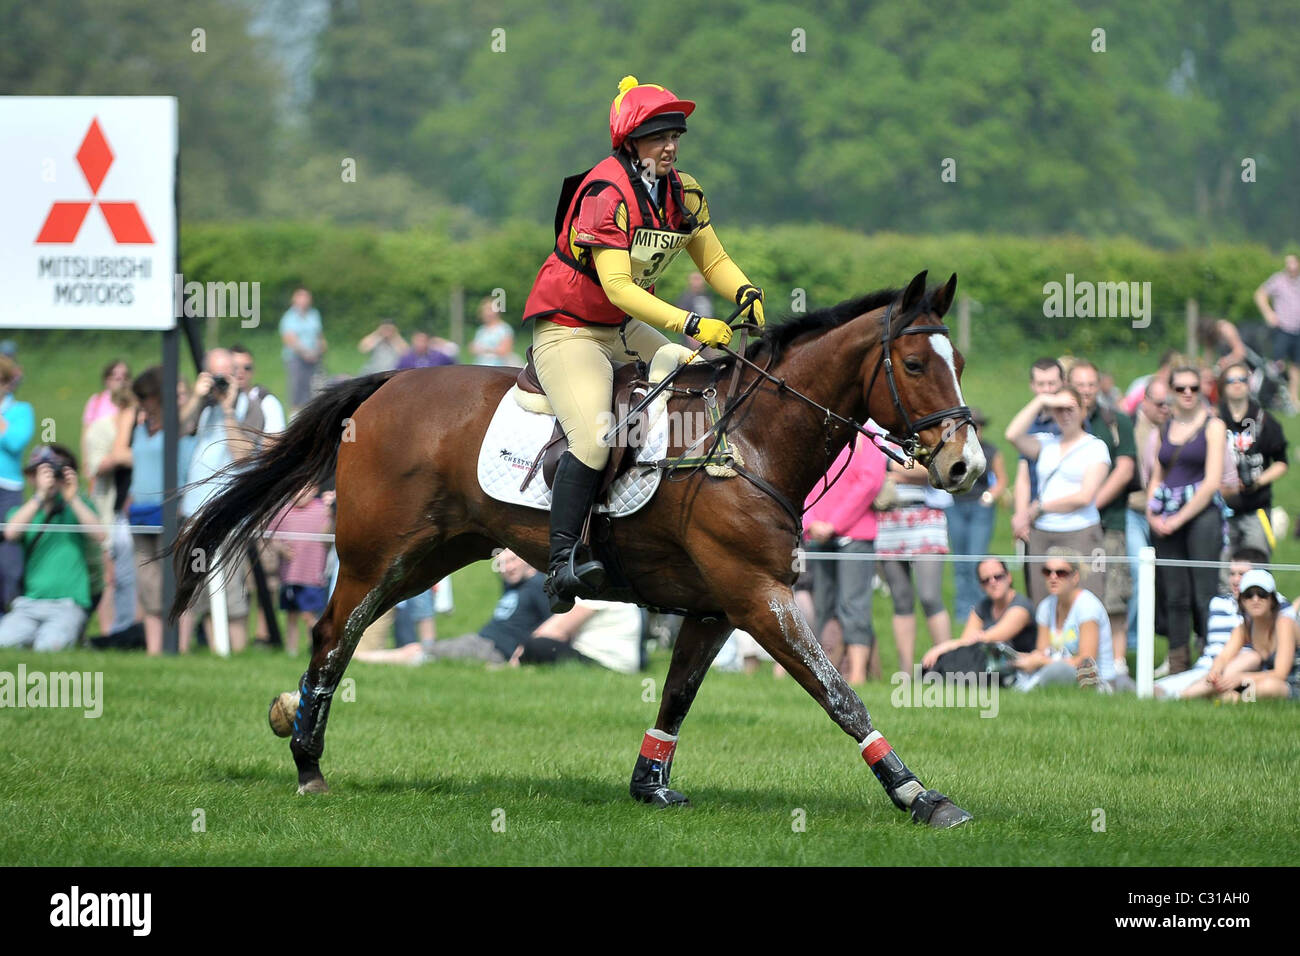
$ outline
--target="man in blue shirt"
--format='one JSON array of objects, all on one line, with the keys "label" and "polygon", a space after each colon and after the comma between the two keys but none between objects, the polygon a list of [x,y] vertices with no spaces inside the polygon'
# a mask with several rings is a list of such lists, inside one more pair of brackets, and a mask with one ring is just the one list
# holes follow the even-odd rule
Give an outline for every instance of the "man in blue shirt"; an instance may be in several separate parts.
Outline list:
[{"label": "man in blue shirt", "polygon": [[282,354],[286,369],[290,405],[295,412],[310,400],[312,379],[318,369],[327,345],[323,332],[320,314],[312,305],[312,294],[305,288],[298,288],[293,294],[291,307],[280,320],[278,330],[284,346]]}]

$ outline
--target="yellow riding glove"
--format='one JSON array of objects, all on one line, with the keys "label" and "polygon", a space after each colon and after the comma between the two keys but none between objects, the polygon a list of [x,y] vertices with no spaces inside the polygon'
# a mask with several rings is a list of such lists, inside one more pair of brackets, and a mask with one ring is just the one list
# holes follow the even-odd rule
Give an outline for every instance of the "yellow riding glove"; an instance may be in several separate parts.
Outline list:
[{"label": "yellow riding glove", "polygon": [[738,306],[749,295],[755,296],[750,306],[740,314],[743,316],[747,314],[762,328],[765,324],[765,319],[763,307],[763,291],[754,285],[747,283],[737,289],[734,298]]},{"label": "yellow riding glove", "polygon": [[716,319],[696,317],[698,321],[698,330],[693,332],[686,330],[686,334],[690,335],[706,346],[716,346],[728,344],[732,337],[732,330],[725,322]]}]

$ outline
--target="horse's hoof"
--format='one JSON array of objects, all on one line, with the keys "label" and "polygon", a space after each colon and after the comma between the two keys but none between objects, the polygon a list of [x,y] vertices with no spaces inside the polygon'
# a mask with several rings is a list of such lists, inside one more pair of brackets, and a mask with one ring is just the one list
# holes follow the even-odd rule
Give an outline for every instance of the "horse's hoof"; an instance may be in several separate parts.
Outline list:
[{"label": "horse's hoof", "polygon": [[911,808],[912,822],[927,824],[932,828],[947,829],[961,825],[973,819],[972,815],[958,806],[943,794],[935,790],[927,790],[915,798]]},{"label": "horse's hoof", "polygon": [[659,787],[651,790],[634,790],[631,795],[639,801],[658,808],[675,807],[687,807],[691,806],[690,800],[683,794],[665,787]]},{"label": "horse's hoof", "polygon": [[300,694],[296,692],[283,692],[272,699],[268,714],[268,722],[273,732],[279,737],[289,737],[293,731],[293,726],[299,704]]},{"label": "horse's hoof", "polygon": [[325,794],[329,792],[328,785],[323,777],[316,777],[300,784],[297,790],[297,795],[318,794]]}]

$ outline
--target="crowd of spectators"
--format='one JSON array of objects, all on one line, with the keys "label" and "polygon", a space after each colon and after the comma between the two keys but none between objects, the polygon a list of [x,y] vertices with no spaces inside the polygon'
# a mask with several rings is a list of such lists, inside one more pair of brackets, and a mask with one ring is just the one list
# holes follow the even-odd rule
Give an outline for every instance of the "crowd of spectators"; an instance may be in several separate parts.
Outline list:
[{"label": "crowd of spectators", "polygon": [[[1136,645],[1137,619],[1131,568],[1140,548],[1153,544],[1157,555],[1157,631],[1169,640],[1157,693],[1165,697],[1296,693],[1294,612],[1266,571],[1277,533],[1271,488],[1287,472],[1288,450],[1278,416],[1300,409],[1300,261],[1288,255],[1284,269],[1262,283],[1255,297],[1272,336],[1265,345],[1220,317],[1204,319],[1198,333],[1211,358],[1202,364],[1171,351],[1121,393],[1112,375],[1079,356],[1043,357],[1029,367],[1029,400],[1005,426],[1004,436],[1018,454],[1013,471],[983,432],[988,423],[977,409],[973,420],[989,467],[973,488],[956,498],[929,487],[925,469],[892,463],[863,437],[839,481],[821,498],[815,488],[805,520],[807,547],[851,560],[815,561],[797,585],[797,595],[832,660],[854,685],[883,677],[871,609],[876,591],[889,597],[899,670],[910,675],[917,652],[918,602],[930,640],[919,665],[940,670],[975,660],[997,660],[1009,683],[1022,689],[1067,682],[1112,691],[1131,689],[1126,656]],[[134,635],[151,654],[162,650],[161,522],[164,493],[162,369],[154,366],[133,377],[125,361],[110,362],[83,411],[80,454],[53,442],[30,446],[37,426],[32,407],[12,394],[22,374],[9,348],[0,352],[0,507],[8,518],[0,549],[0,643],[56,649],[75,643],[96,611],[102,636]],[[309,289],[299,288],[279,325],[288,390],[285,402],[254,381],[254,356],[242,345],[210,350],[192,387],[179,383],[178,467],[182,521],[220,490],[224,471],[275,439],[319,384],[327,340]],[[505,666],[581,657],[621,671],[641,666],[641,614],[626,606],[584,601],[566,615],[552,615],[528,594],[540,585],[535,571],[509,552],[495,559],[503,590],[492,618],[476,633],[436,639],[434,596],[449,600],[449,581],[399,604],[391,616],[398,647],[368,641],[361,659],[421,662],[459,656]],[[289,622],[288,650],[295,654],[328,601],[333,495],[328,488],[310,487],[276,517],[256,562]],[[250,554],[215,555],[209,583],[180,624],[182,652],[219,594],[233,652],[249,643]],[[385,321],[358,343],[368,372],[455,364],[460,348],[418,329],[407,338]],[[469,356],[479,365],[517,364],[513,333],[492,296],[480,300]],[[987,554],[1001,508],[1005,512],[1024,567],[1023,592],[1001,559],[949,562],[935,557]],[[708,290],[695,281],[682,296],[707,312]],[[951,614],[942,594],[946,567],[953,567],[955,598]],[[738,632],[742,657],[762,650]],[[50,530],[58,524],[89,527],[78,534]],[[1232,555],[1231,568],[1205,567]],[[842,471],[847,447],[828,474]]]}]

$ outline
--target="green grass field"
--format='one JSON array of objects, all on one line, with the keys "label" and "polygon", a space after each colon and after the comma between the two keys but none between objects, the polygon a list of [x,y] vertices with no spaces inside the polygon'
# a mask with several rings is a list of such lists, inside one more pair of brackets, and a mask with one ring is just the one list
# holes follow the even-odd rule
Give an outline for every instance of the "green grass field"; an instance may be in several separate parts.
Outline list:
[{"label": "green grass field", "polygon": [[[927,784],[945,790],[976,815],[974,825],[944,833],[913,826],[890,804],[852,744],[792,681],[756,675],[711,674],[683,731],[673,779],[697,804],[689,810],[654,811],[630,800],[625,789],[642,733],[657,705],[643,700],[643,678],[581,668],[490,672],[465,663],[426,667],[353,664],[354,702],[336,698],[323,765],[333,791],[322,797],[298,797],[288,745],[265,725],[266,706],[274,692],[294,686],[298,664],[261,651],[228,662],[201,655],[182,661],[78,652],[34,662],[28,654],[0,653],[0,670],[37,667],[104,671],[103,715],[89,720],[73,709],[4,711],[7,759],[0,763],[0,792],[10,824],[0,834],[0,862],[7,864],[147,865],[320,864],[914,864],[1263,865],[1294,861],[1300,817],[1293,790],[1300,773],[1294,708],[1274,702],[1228,708],[1099,698],[1066,689],[1034,695],[1001,694],[993,719],[973,709],[897,709],[885,684],[863,692],[879,726]],[[660,658],[649,673],[657,690],[666,662]]]},{"label": "green grass field", "polygon": [[[711,674],[684,728],[673,782],[697,803],[691,811],[655,812],[632,802],[625,790],[642,732],[653,723],[657,703],[643,700],[645,677],[657,692],[668,662],[659,652],[644,675],[632,677],[574,667],[496,672],[458,663],[416,668],[354,664],[355,701],[336,698],[323,766],[333,794],[299,799],[287,744],[266,728],[266,707],[273,694],[293,687],[307,660],[259,649],[227,662],[199,653],[182,660],[83,651],[49,657],[0,652],[0,670],[90,670],[104,673],[104,716],[86,720],[78,710],[0,709],[7,759],[0,761],[0,797],[11,823],[0,836],[2,864],[930,864],[1252,865],[1290,863],[1296,855],[1300,810],[1293,793],[1300,774],[1296,708],[1271,702],[1229,707],[1102,698],[1066,690],[1000,695],[998,717],[985,720],[976,709],[903,709],[892,706],[890,684],[869,685],[862,693],[879,727],[928,785],[944,790],[975,815],[976,825],[943,834],[912,826],[890,805],[853,745],[795,684],[769,675]],[[19,338],[26,377],[19,394],[56,427],[58,440],[77,447],[81,409],[107,359],[121,353],[139,370],[156,359],[155,335],[93,336],[77,349],[27,333]],[[1026,372],[1039,347],[1014,355],[983,354],[977,346],[968,357],[965,396],[990,416],[995,438],[1027,397]],[[444,637],[476,628],[490,611],[498,589],[485,564],[456,573],[456,612],[438,620]],[[1155,361],[1135,351],[1092,357],[1124,384]],[[257,378],[277,388],[284,380],[272,338],[250,340],[261,365]],[[886,600],[875,602],[886,674],[896,665]],[[1285,478],[1275,496],[1293,515],[1300,505],[1295,476]],[[347,343],[337,343],[331,371],[356,371]],[[992,551],[1010,551],[1006,516],[1001,514]],[[1279,543],[1278,562],[1297,561],[1300,549],[1292,539]],[[1281,574],[1286,593],[1300,592],[1300,575]],[[922,623],[917,655],[929,645]]]}]

